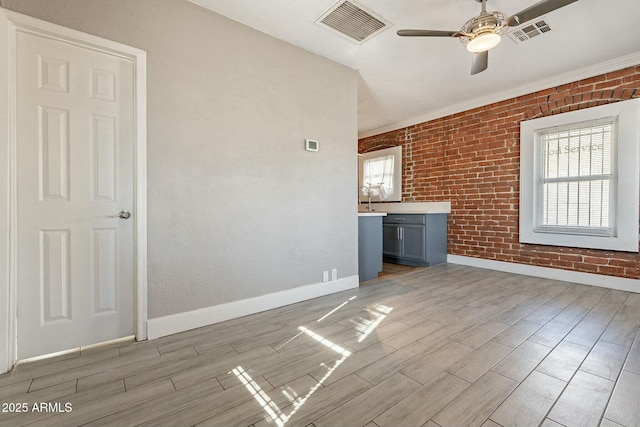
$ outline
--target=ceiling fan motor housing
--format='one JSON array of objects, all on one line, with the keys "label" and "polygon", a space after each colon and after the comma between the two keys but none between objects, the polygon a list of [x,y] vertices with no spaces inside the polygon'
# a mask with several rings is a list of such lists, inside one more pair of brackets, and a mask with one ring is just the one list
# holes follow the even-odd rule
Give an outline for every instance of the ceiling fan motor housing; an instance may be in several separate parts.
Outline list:
[{"label": "ceiling fan motor housing", "polygon": [[477,37],[482,35],[493,34],[500,36],[508,30],[507,22],[508,16],[501,12],[483,12],[479,15],[468,20],[463,26],[460,31],[462,34],[459,38],[462,43],[466,48],[470,41]]}]

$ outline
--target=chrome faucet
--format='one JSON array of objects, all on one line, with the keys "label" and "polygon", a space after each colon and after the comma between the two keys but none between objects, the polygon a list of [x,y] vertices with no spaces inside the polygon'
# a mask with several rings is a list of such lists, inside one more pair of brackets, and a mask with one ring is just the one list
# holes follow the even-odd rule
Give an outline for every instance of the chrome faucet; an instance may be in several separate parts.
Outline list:
[{"label": "chrome faucet", "polygon": [[359,191],[361,191],[365,194],[366,194],[368,198],[368,202],[366,208],[367,211],[372,212],[375,210],[371,207],[371,187],[370,185],[366,185],[361,187],[360,187]]}]

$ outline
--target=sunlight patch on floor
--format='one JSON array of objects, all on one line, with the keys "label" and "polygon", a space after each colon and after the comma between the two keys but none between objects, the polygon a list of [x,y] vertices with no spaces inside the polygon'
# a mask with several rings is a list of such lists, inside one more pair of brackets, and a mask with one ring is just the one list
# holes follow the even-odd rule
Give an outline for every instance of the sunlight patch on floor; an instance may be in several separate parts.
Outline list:
[{"label": "sunlight patch on floor", "polygon": [[[322,378],[302,397],[289,386],[281,391],[291,404],[293,408],[289,414],[284,413],[273,400],[251,377],[242,367],[238,366],[231,371],[241,382],[267,414],[267,418],[274,422],[279,427],[283,427],[291,418],[323,384],[332,374],[352,353],[348,350],[317,333],[305,326],[298,326],[299,332],[279,347],[279,349],[301,336],[307,336],[335,352],[340,356],[331,366],[322,364],[328,368]],[[366,310],[370,315],[370,319],[361,318],[356,324],[356,332],[359,336],[358,342],[362,342],[370,334],[374,331],[394,308],[379,304],[375,304],[370,308]],[[357,297],[353,296],[316,321],[320,322],[333,314]]]}]

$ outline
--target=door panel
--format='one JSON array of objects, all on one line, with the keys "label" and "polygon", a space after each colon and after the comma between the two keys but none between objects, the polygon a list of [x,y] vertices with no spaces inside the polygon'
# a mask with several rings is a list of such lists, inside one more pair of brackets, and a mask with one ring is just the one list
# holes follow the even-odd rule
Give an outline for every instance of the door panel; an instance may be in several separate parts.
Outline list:
[{"label": "door panel", "polygon": [[111,228],[109,229],[93,229],[91,237],[91,264],[92,268],[91,281],[91,286],[93,293],[93,314],[115,312],[117,311],[117,305],[116,301],[117,291],[117,229]]},{"label": "door panel", "polygon": [[402,254],[403,257],[422,261],[426,261],[425,246],[425,226],[421,225],[415,225],[407,224],[403,226],[403,234],[402,245],[403,243]]},{"label": "door panel", "polygon": [[130,60],[34,34],[17,32],[17,273],[18,295],[17,355],[21,359],[132,335],[133,331],[133,261],[133,219],[120,219],[117,212],[133,210],[134,120],[134,66]]},{"label": "door panel", "polygon": [[42,291],[43,306],[41,323],[45,325],[58,321],[71,319],[70,306],[71,285],[69,274],[70,267],[69,262],[69,252],[70,230],[40,230],[40,239],[41,280],[40,287]]},{"label": "door panel", "polygon": [[47,199],[68,199],[69,191],[69,154],[68,138],[69,114],[68,110],[49,107],[38,106],[40,131],[39,143],[40,171],[40,201]]},{"label": "door panel", "polygon": [[91,200],[116,201],[116,141],[116,120],[112,117],[94,115],[92,118],[92,127],[91,132],[92,136],[91,157],[92,162],[91,179]]}]

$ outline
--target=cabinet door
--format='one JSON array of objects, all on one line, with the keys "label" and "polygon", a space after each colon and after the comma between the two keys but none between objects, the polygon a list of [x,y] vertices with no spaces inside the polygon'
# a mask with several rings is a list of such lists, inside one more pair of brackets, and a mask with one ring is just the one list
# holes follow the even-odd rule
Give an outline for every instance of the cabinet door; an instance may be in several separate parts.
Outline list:
[{"label": "cabinet door", "polygon": [[425,225],[415,225],[407,224],[402,227],[402,257],[409,259],[413,259],[422,261],[426,261],[425,238]]},{"label": "cabinet door", "polygon": [[400,242],[399,237],[400,233],[398,225],[388,224],[383,224],[383,254],[391,256],[400,256]]}]

